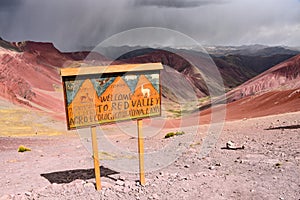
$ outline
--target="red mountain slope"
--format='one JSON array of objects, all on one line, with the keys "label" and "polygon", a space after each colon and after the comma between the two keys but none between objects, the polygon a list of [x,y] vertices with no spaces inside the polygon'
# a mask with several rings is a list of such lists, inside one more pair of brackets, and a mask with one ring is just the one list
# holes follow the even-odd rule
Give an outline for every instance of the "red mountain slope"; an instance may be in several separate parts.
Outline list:
[{"label": "red mountain slope", "polygon": [[[226,119],[229,120],[258,117],[283,113],[300,111],[300,55],[298,55],[284,62],[273,67],[265,72],[241,85],[227,94],[228,102],[226,106]],[[201,111],[201,121],[207,124],[210,120],[211,109]]]},{"label": "red mountain slope", "polygon": [[61,93],[57,91],[61,84],[59,73],[56,67],[57,66],[61,67],[63,63],[68,60],[64,56],[60,55],[54,47],[47,44],[41,45],[34,45],[37,47],[42,47],[46,49],[40,49],[38,48],[33,50],[32,43],[27,46],[23,46],[23,51],[19,52],[14,51],[0,47],[0,75],[1,79],[0,86],[0,96],[16,104],[20,104],[42,110],[50,111],[54,113],[63,109],[62,98]]},{"label": "red mountain slope", "polygon": [[292,89],[296,89],[300,87],[300,54],[294,57],[273,67],[261,74],[250,80],[238,87],[228,93],[227,96],[228,101],[231,102],[248,96],[252,96],[260,93],[272,91],[276,90],[277,91],[282,91]]},{"label": "red mountain slope", "polygon": [[[63,118],[64,116],[64,108],[62,87],[61,78],[59,74],[59,68],[72,64],[79,65],[77,61],[83,61],[89,52],[62,53],[55,48],[51,43],[30,42],[10,43],[0,39],[0,97],[14,103],[40,110],[46,111],[52,114],[56,117]],[[90,57],[91,59],[108,60],[99,54],[94,54]]]}]

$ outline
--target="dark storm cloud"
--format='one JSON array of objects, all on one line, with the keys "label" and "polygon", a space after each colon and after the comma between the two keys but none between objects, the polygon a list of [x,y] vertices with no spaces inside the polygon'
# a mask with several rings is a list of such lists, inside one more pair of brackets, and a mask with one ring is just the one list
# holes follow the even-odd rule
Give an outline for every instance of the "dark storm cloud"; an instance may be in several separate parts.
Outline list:
[{"label": "dark storm cloud", "polygon": [[[29,0],[0,0],[0,37],[10,41],[19,41],[28,40],[53,42],[61,50],[68,51],[79,50],[86,46],[95,46],[107,38],[120,32],[139,27],[161,27],[176,30],[191,37],[202,44],[233,45],[238,45],[258,43],[270,45],[283,45],[300,46],[300,4],[298,0],[218,0],[108,0]],[[170,45],[171,40],[161,44]]]},{"label": "dark storm cloud", "polygon": [[23,2],[22,0],[0,0],[0,39],[4,34],[5,36],[6,31],[10,28],[11,24],[11,19],[15,18],[14,17],[15,12],[18,8],[22,6]]},{"label": "dark storm cloud", "polygon": [[211,4],[215,4],[224,3],[224,1],[220,0],[184,0],[186,1],[180,0],[135,0],[135,5],[140,6],[152,6],[161,7],[180,8],[187,8],[203,6]]},{"label": "dark storm cloud", "polygon": [[1,0],[0,3],[0,11],[10,11],[11,9],[15,9],[16,7],[21,6],[22,2],[22,0]]}]

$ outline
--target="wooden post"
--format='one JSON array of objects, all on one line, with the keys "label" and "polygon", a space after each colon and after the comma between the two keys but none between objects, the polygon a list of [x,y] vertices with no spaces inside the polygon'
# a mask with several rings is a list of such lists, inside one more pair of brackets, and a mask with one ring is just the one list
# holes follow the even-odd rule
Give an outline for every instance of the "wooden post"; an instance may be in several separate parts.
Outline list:
[{"label": "wooden post", "polygon": [[92,127],[91,128],[92,143],[93,153],[94,167],[96,183],[96,190],[100,191],[102,187],[101,186],[100,170],[100,166],[98,152],[98,146],[97,142],[96,127],[94,126]]},{"label": "wooden post", "polygon": [[140,184],[144,186],[145,184],[145,180],[144,163],[144,141],[142,131],[142,119],[138,119],[137,121],[138,131],[138,144],[139,160],[140,177]]}]

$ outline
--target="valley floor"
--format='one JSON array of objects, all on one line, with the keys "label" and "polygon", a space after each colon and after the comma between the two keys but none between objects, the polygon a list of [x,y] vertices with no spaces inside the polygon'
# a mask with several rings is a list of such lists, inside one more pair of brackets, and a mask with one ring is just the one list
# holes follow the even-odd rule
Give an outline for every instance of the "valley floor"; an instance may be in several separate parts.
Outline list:
[{"label": "valley floor", "polygon": [[[116,154],[102,153],[105,160],[101,160],[102,180],[103,189],[97,192],[94,187],[93,163],[88,144],[91,141],[82,134],[70,133],[64,135],[25,137],[10,137],[4,136],[0,138],[0,199],[129,199],[280,199],[300,199],[300,112],[290,113],[250,119],[231,121],[225,123],[222,132],[215,134],[210,131],[209,125],[201,125],[195,128],[187,127],[182,129],[186,134],[167,139],[163,139],[164,134],[172,130],[163,130],[163,133],[145,139],[146,153],[150,148],[153,152],[169,144],[175,144],[176,140],[181,138],[188,145],[183,145],[179,143],[172,147],[175,153],[180,147],[183,153],[167,166],[162,167],[158,170],[146,173],[147,184],[143,188],[137,184],[138,174],[119,171],[114,163],[123,158]],[[131,151],[136,151],[137,140],[129,135],[116,134],[113,126],[108,126],[105,131],[113,131],[106,137],[114,146]],[[230,150],[225,148],[227,141],[232,141],[238,146],[244,145],[244,149]],[[30,147],[31,151],[20,153],[16,152],[20,144]],[[161,160],[168,155],[166,151],[161,154]],[[126,158],[135,163],[135,156]],[[99,146],[104,142],[99,138]],[[184,136],[191,140],[184,140]]]}]

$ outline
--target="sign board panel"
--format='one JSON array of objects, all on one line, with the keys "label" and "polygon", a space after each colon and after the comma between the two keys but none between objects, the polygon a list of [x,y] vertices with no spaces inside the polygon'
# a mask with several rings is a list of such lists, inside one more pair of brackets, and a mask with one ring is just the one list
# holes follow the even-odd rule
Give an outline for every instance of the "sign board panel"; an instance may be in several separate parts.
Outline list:
[{"label": "sign board panel", "polygon": [[160,116],[161,112],[160,70],[164,67],[159,63],[152,63],[150,64],[116,65],[105,67],[101,66],[97,67],[87,67],[77,71],[73,68],[65,69],[60,70],[63,79],[68,129],[71,129],[96,125],[98,124],[111,123],[119,121],[144,118],[156,116]]}]

